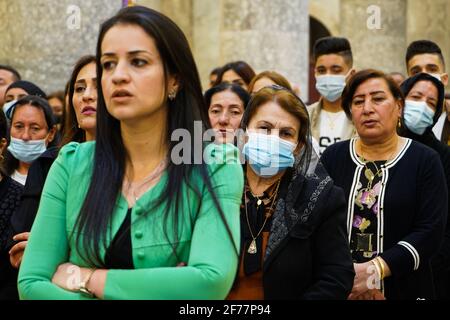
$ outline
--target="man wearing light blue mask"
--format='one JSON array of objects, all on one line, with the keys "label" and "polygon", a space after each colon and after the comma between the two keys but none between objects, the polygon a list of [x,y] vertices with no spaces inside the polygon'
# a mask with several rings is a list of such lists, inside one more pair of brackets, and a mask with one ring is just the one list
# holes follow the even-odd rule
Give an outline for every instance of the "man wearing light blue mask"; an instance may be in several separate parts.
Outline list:
[{"label": "man wearing light blue mask", "polygon": [[349,41],[345,38],[331,37],[317,39],[314,48],[315,73],[316,81],[316,88],[321,95],[320,100],[307,108],[310,115],[312,137],[313,136],[319,143],[321,153],[330,145],[342,140],[350,139],[355,133],[354,126],[346,116],[341,106],[341,95],[348,79],[356,71],[352,68],[353,62],[351,49]]},{"label": "man wearing light blue mask", "polygon": [[[442,82],[445,87],[448,83],[448,75],[445,71],[445,61],[440,47],[434,42],[427,40],[418,40],[413,42],[407,47],[406,58],[406,65],[409,78],[420,73],[427,73],[431,75]],[[444,108],[444,110],[435,124],[433,128],[433,132],[440,141],[447,143],[442,137],[443,129],[447,115]]]}]

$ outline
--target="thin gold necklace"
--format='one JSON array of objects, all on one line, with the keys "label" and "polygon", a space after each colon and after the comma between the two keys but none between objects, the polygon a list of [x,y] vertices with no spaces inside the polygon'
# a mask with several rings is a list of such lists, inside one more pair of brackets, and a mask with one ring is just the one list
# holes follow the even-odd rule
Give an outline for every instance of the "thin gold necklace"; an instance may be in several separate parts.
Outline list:
[{"label": "thin gold necklace", "polygon": [[247,199],[246,194],[244,191],[245,203],[245,208],[247,224],[251,235],[252,239],[251,243],[247,251],[250,254],[256,254],[257,252],[256,240],[263,230],[265,226],[267,221],[270,217],[272,214],[273,205],[274,205],[279,188],[281,180],[281,179],[277,182],[277,186],[273,194],[274,195],[273,200],[270,207],[268,212],[265,215],[265,219],[263,224],[261,228],[258,232],[256,236],[253,235],[252,229],[250,225],[249,220],[247,208]]},{"label": "thin gold necklace", "polygon": [[[382,174],[382,168],[379,169],[375,161],[370,161],[365,158],[360,144],[360,152],[361,154],[359,158],[364,164],[365,169],[364,172],[365,176],[368,180],[368,184],[367,189],[371,189],[373,181],[378,175]],[[396,154],[397,150],[398,150],[399,138],[397,138],[396,145],[393,152],[391,153],[386,161],[386,163],[393,159]],[[372,171],[368,166],[367,163],[373,163],[373,166],[374,164],[376,170],[375,175]]]}]

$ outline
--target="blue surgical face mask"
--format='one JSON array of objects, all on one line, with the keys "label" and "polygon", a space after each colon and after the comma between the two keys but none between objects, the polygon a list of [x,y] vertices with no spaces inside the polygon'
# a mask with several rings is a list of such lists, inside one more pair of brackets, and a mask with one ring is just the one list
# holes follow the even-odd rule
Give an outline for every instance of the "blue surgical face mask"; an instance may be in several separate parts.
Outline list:
[{"label": "blue surgical face mask", "polygon": [[5,115],[8,118],[6,119],[10,119],[11,110],[10,112],[10,110],[13,105],[17,102],[17,100],[14,100],[4,103],[3,107],[3,111]]},{"label": "blue surgical face mask", "polygon": [[441,74],[437,73],[429,73],[429,75],[430,75],[442,82]]},{"label": "blue surgical face mask", "polygon": [[404,116],[403,114],[405,124],[409,130],[416,134],[421,135],[424,133],[427,128],[433,125],[433,119],[435,112],[429,107],[425,101],[420,101],[406,100],[404,110]]},{"label": "blue surgical face mask", "polygon": [[20,161],[27,163],[31,163],[36,159],[44,152],[45,152],[47,148],[46,143],[46,139],[25,141],[21,139],[18,139],[11,137],[11,141],[9,147],[8,145],[8,150],[14,157]]},{"label": "blue surgical face mask", "polygon": [[248,141],[244,146],[242,151],[245,157],[252,169],[258,176],[266,178],[272,177],[289,167],[293,167],[295,160],[293,153],[297,145],[291,142],[282,139],[275,135],[269,135],[260,133],[250,132],[248,134]]},{"label": "blue surgical face mask", "polygon": [[327,101],[334,102],[340,98],[345,87],[346,83],[345,84],[346,75],[321,75],[316,77],[316,88],[319,92]]}]

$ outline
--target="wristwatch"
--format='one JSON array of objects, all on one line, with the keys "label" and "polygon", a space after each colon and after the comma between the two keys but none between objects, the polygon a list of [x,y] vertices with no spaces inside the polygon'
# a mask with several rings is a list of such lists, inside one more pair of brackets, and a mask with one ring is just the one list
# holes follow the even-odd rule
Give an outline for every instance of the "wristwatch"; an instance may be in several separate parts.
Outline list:
[{"label": "wristwatch", "polygon": [[92,271],[91,271],[87,278],[83,281],[80,282],[78,291],[83,294],[89,297],[94,297],[94,295],[87,287],[90,280],[95,271],[95,269]]}]

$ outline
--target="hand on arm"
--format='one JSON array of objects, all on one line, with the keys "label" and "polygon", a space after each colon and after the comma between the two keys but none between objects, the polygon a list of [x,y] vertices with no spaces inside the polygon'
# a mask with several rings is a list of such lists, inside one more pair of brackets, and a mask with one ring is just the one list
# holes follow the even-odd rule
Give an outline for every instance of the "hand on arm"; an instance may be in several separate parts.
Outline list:
[{"label": "hand on arm", "polygon": [[26,232],[15,235],[13,238],[14,241],[18,241],[11,249],[9,252],[10,258],[10,262],[13,267],[18,269],[20,266],[24,252],[25,249],[28,242],[29,234],[31,233],[27,232]]}]

